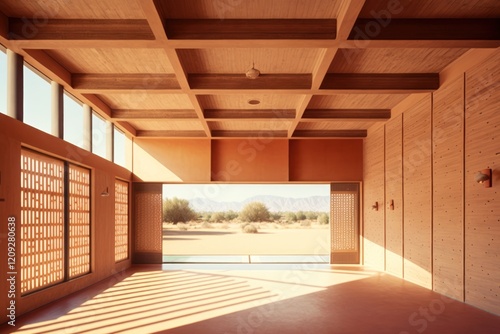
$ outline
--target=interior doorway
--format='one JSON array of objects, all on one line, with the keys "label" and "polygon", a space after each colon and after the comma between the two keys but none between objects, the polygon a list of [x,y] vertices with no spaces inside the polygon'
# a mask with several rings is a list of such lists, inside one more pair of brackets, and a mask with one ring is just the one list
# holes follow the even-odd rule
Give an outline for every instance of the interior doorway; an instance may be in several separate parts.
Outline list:
[{"label": "interior doorway", "polygon": [[330,263],[331,248],[330,217],[331,184],[164,184],[163,189],[163,263]]}]

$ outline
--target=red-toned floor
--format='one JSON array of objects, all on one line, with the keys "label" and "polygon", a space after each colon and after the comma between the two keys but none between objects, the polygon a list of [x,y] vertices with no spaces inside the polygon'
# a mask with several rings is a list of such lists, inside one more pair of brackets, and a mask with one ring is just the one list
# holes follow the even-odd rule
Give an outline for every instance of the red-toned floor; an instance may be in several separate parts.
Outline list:
[{"label": "red-toned floor", "polygon": [[138,266],[129,270],[117,284],[115,277],[18,318],[14,329],[6,325],[0,326],[0,333],[133,333],[222,334],[333,333],[392,333],[396,334],[431,333],[500,333],[500,317],[469,306],[389,275],[357,267],[314,265],[245,265],[241,266],[191,265],[171,266]]}]

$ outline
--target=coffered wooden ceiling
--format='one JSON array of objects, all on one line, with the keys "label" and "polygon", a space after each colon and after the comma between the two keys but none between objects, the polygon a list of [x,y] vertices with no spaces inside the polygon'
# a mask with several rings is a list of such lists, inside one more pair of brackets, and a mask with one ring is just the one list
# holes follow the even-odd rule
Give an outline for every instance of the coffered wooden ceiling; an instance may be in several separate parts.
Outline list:
[{"label": "coffered wooden ceiling", "polygon": [[[500,2],[496,0],[418,0],[105,0],[56,0],[52,1],[2,0],[0,4],[0,43],[22,55],[30,63],[133,136],[150,137],[240,138],[263,135],[290,138],[311,138],[364,137],[369,126],[391,119],[391,109],[411,94],[433,91],[440,87],[439,72],[474,48],[496,48],[500,46]],[[262,74],[256,79],[248,79],[244,73],[254,66]]]}]

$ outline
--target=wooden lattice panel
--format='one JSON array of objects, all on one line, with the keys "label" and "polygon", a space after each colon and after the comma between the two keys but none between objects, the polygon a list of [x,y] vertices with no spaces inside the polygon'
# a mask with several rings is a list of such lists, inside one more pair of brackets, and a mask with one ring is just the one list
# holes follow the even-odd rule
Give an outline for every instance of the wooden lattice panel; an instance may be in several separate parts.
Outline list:
[{"label": "wooden lattice panel", "polygon": [[128,213],[129,209],[128,202],[129,196],[128,187],[128,183],[120,180],[116,180],[115,183],[115,260],[116,262],[124,260],[128,258],[128,249],[129,227],[128,222],[129,218]]},{"label": "wooden lattice panel", "polygon": [[21,294],[26,294],[57,283],[64,280],[64,165],[62,161],[26,150],[22,150],[21,159],[21,271]]},{"label": "wooden lattice panel", "polygon": [[71,164],[68,169],[69,173],[69,267],[69,278],[73,278],[90,272],[90,170],[80,167]]},{"label": "wooden lattice panel", "polygon": [[358,184],[333,184],[331,194],[331,243],[332,263],[359,263],[359,245],[358,194]]},{"label": "wooden lattice panel", "polygon": [[162,263],[162,184],[134,184],[134,230],[133,263]]}]

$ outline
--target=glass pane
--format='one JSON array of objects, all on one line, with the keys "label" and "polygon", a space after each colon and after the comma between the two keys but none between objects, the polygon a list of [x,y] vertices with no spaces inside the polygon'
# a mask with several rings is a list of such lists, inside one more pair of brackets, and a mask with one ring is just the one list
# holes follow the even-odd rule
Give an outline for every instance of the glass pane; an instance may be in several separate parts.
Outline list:
[{"label": "glass pane", "polygon": [[24,122],[38,129],[51,134],[51,86],[49,82],[38,74],[25,65],[24,70]]},{"label": "glass pane", "polygon": [[114,162],[119,165],[125,167],[126,165],[126,137],[124,133],[119,130],[115,128],[114,129]]},{"label": "glass pane", "polygon": [[64,139],[69,142],[77,146],[82,147],[84,142],[83,119],[83,108],[82,104],[73,97],[69,95],[65,92],[64,95]]},{"label": "glass pane", "polygon": [[92,152],[97,155],[102,156],[100,157],[106,158],[106,122],[100,117],[93,112],[92,119]]},{"label": "glass pane", "polygon": [[6,100],[7,92],[7,58],[6,53],[2,50],[0,48],[0,113],[7,114],[7,98]]}]

